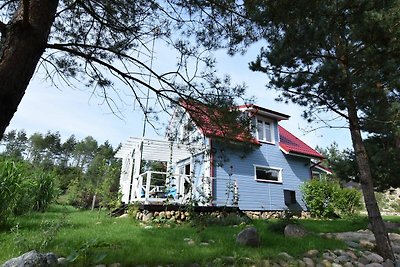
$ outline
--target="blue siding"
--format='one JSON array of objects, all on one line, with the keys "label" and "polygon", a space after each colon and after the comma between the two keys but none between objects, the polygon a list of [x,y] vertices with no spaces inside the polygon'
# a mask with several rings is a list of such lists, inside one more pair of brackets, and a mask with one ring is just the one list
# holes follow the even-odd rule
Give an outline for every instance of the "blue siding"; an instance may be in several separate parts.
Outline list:
[{"label": "blue siding", "polygon": [[[278,143],[278,131],[275,122],[275,144],[270,144],[264,143],[259,147],[249,153],[245,154],[234,150],[225,148],[220,144],[214,145],[215,153],[215,169],[214,194],[215,204],[219,206],[232,204],[232,192],[228,192],[228,185],[236,182],[238,186],[239,200],[239,208],[243,210],[284,210],[288,208],[285,204],[283,190],[291,190],[296,191],[296,200],[302,209],[306,209],[302,199],[302,195],[300,189],[302,183],[310,178],[310,159],[288,155],[284,154],[280,149]],[[254,165],[282,168],[282,183],[264,182],[255,181]]]}]

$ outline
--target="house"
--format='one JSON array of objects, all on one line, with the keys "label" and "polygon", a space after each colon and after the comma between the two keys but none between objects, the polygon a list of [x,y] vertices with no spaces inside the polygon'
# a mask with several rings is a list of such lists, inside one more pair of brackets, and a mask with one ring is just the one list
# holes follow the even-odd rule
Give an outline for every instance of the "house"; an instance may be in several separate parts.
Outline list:
[{"label": "house", "polygon": [[[122,201],[126,203],[137,201],[146,204],[161,204],[170,203],[183,205],[189,202],[194,202],[198,205],[211,206],[237,206],[242,210],[285,210],[289,208],[306,210],[305,204],[302,200],[301,185],[317,173],[329,171],[319,165],[324,157],[278,124],[280,121],[290,119],[288,115],[255,105],[238,106],[236,110],[252,128],[246,132],[240,122],[225,120],[225,115],[217,108],[209,108],[202,104],[192,101],[181,103],[181,107],[177,108],[170,123],[165,140],[153,140],[141,138],[131,138],[121,147],[115,156],[122,159],[122,166],[120,183],[123,196]],[[166,170],[162,172],[146,171],[141,174],[141,164],[142,160],[165,162]]]}]

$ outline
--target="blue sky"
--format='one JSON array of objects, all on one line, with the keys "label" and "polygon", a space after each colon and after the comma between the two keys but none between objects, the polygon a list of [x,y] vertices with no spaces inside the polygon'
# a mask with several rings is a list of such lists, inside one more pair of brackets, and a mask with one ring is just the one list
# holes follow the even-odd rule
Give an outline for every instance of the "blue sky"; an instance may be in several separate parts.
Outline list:
[{"label": "blue sky", "polygon": [[[103,102],[103,99],[91,94],[90,90],[84,87],[72,88],[65,86],[54,87],[50,82],[42,80],[39,73],[33,78],[23,99],[16,113],[7,130],[16,129],[25,129],[29,135],[35,132],[59,131],[64,140],[72,134],[81,139],[90,135],[101,143],[107,140],[114,146],[126,140],[129,136],[140,137],[143,129],[143,114],[139,108],[129,101],[130,91],[126,88],[120,88],[122,92],[120,96],[127,99],[124,104],[119,103],[122,119],[115,116]],[[247,96],[254,96],[257,105],[290,115],[290,119],[280,124],[312,147],[318,146],[325,147],[336,141],[341,149],[352,147],[348,129],[321,129],[306,133],[304,129],[316,128],[322,125],[308,124],[301,116],[303,108],[293,104],[287,104],[275,102],[276,92],[265,89],[268,82],[265,74],[252,72],[248,68],[248,62],[255,58],[257,50],[253,49],[244,56],[238,55],[232,58],[221,51],[215,54],[218,63],[217,68],[220,74],[226,74],[230,75],[234,83],[246,83],[248,87]],[[145,137],[158,139],[163,138],[165,127],[168,122],[168,117],[162,115],[160,121],[155,124],[158,128],[158,132],[148,125]],[[156,50],[154,64],[155,68],[164,69],[168,68],[165,62],[170,62],[171,54]],[[337,122],[336,124],[345,125],[345,122]],[[329,118],[329,113],[324,115]]]}]

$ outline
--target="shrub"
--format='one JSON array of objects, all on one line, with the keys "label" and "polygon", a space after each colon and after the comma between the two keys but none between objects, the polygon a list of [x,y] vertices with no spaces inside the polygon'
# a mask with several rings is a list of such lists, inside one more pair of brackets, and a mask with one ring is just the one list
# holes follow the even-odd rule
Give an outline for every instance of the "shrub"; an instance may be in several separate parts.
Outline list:
[{"label": "shrub", "polygon": [[20,186],[21,180],[21,173],[14,162],[7,160],[0,162],[0,225],[4,225],[8,218],[13,215],[14,210],[17,204],[19,194],[22,189]]},{"label": "shrub", "polygon": [[340,187],[337,183],[331,182],[326,181],[328,180],[321,180],[313,179],[303,184],[302,188],[304,200],[312,216],[319,217],[330,217],[334,215],[335,208],[334,204],[334,200],[340,189]]},{"label": "shrub", "polygon": [[53,174],[38,169],[34,169],[31,165],[24,162],[16,162],[9,160],[2,160],[0,163],[0,225],[4,225],[10,217],[23,214],[32,210],[37,210],[44,211],[54,198],[55,197],[54,176]]},{"label": "shrub", "polygon": [[343,215],[348,216],[355,214],[358,210],[360,210],[362,206],[361,202],[362,198],[362,196],[361,192],[357,191],[356,189],[348,188],[342,188],[338,193],[337,198],[335,202],[335,206],[337,209],[339,214],[343,216]]},{"label": "shrub", "polygon": [[32,189],[33,205],[33,209],[37,211],[44,211],[58,194],[56,190],[54,185],[55,177],[55,173],[51,172],[46,172],[42,170],[36,170],[31,177],[32,183],[34,186]]},{"label": "shrub", "polygon": [[354,189],[346,188],[342,189],[338,182],[321,179],[322,180],[313,179],[303,184],[302,188],[303,198],[312,216],[325,218],[328,217],[352,215],[361,208],[361,193]]}]

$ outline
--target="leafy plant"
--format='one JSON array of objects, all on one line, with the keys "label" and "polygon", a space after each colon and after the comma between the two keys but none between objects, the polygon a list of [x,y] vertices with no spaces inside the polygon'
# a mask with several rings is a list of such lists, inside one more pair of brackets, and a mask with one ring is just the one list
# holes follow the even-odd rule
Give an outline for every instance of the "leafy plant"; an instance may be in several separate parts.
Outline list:
[{"label": "leafy plant", "polygon": [[346,216],[351,215],[361,208],[361,193],[355,189],[345,188],[346,189],[341,188],[339,183],[335,181],[331,181],[327,179],[313,179],[303,184],[302,188],[303,194],[303,198],[310,212],[313,216],[327,218],[325,217]]},{"label": "leafy plant", "polygon": [[16,206],[18,201],[18,197],[22,189],[20,185],[21,177],[21,173],[14,162],[9,160],[4,161],[0,162],[0,226],[4,225],[6,222],[14,213],[15,206]]},{"label": "leafy plant", "polygon": [[73,251],[67,258],[67,262],[73,263],[78,261],[82,263],[87,265],[94,264],[101,262],[107,255],[106,253],[97,253],[95,252],[95,248],[101,246],[101,245],[96,239],[92,239],[83,243],[78,250]]}]

